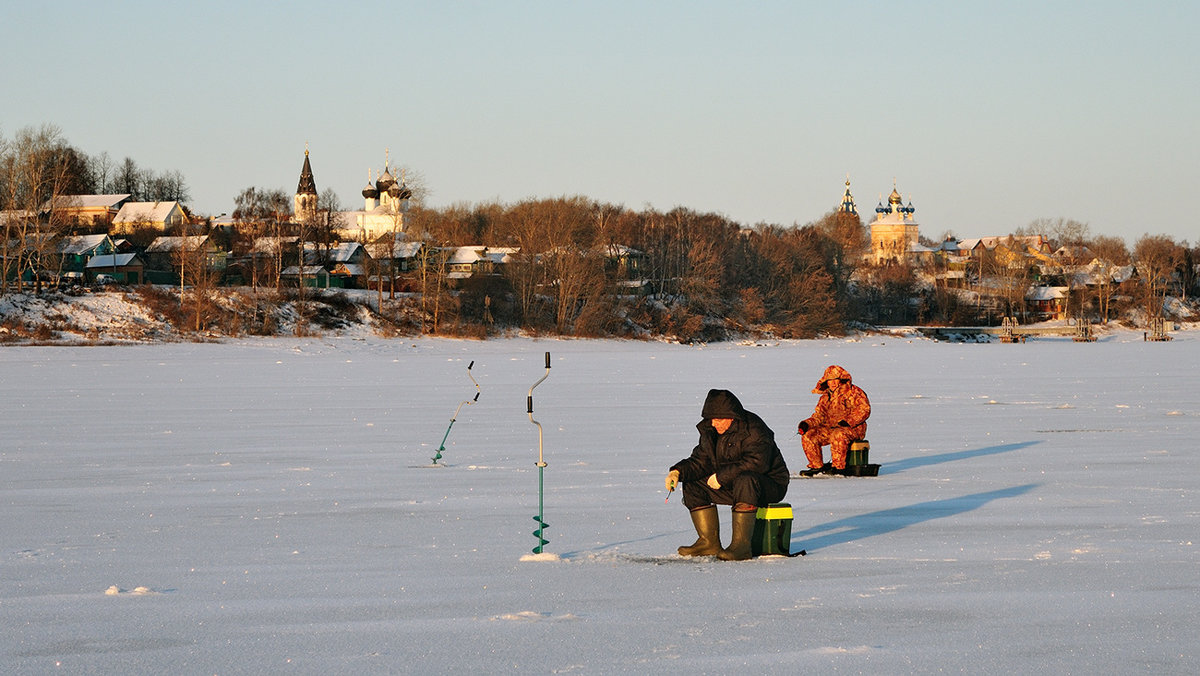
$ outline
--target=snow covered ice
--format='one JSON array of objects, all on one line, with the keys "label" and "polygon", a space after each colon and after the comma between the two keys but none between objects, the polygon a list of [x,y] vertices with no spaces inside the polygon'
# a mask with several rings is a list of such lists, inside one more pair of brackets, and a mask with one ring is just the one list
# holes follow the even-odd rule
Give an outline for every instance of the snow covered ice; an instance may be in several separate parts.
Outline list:
[{"label": "snow covered ice", "polygon": [[[1196,463],[1200,423],[1200,339],[1187,330],[1168,343],[1144,343],[1140,333],[1117,331],[1090,345],[1046,338],[1021,345],[943,343],[896,337],[698,346],[610,341],[313,338],[100,347],[0,348],[4,381],[0,449],[0,665],[6,673],[806,673],[1198,673],[1200,489]],[[815,405],[812,382],[832,362],[845,366],[872,398],[871,461],[882,464],[879,477],[794,479],[786,499],[794,508],[792,547],[809,555],[732,563],[679,558],[674,549],[695,539],[678,494],[664,504],[663,474],[694,446],[701,403],[709,387],[728,388],[772,426],[793,472],[805,466],[795,426]],[[526,391],[544,372],[544,351],[552,352],[551,376],[535,391],[535,418],[544,425],[546,554],[529,561],[538,510],[537,434],[526,413]],[[438,468],[428,468],[458,403],[476,392],[465,371],[472,360],[482,396],[458,414]],[[728,508],[722,507],[722,536],[729,538]]]}]

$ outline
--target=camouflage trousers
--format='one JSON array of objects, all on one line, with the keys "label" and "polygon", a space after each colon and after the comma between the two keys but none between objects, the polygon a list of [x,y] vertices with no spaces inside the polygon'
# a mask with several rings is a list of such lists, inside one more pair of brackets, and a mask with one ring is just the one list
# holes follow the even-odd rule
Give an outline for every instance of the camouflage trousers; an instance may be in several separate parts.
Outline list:
[{"label": "camouflage trousers", "polygon": [[823,460],[822,447],[826,445],[830,446],[831,463],[835,469],[845,469],[848,451],[851,443],[865,438],[865,424],[855,428],[833,427],[822,427],[809,429],[802,437],[802,444],[809,468],[817,469],[823,467]]}]

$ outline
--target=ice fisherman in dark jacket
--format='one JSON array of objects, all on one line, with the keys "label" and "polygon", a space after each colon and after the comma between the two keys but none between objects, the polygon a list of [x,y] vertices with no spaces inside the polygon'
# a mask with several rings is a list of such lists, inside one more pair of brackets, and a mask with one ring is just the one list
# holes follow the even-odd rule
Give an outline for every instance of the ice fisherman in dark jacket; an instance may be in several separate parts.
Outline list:
[{"label": "ice fisherman in dark jacket", "polygon": [[[671,467],[666,478],[666,488],[670,492],[679,481],[683,483],[683,503],[688,508],[698,536],[696,543],[677,549],[681,556],[699,556],[714,555],[723,560],[743,560],[751,557],[751,540],[757,508],[782,499],[788,487],[789,471],[774,438],[774,433],[759,416],[745,409],[735,395],[728,390],[711,389],[702,408],[703,420],[697,424],[699,442],[690,455]],[[719,521],[716,504],[732,505],[732,533],[729,548],[722,548],[719,537]]]}]

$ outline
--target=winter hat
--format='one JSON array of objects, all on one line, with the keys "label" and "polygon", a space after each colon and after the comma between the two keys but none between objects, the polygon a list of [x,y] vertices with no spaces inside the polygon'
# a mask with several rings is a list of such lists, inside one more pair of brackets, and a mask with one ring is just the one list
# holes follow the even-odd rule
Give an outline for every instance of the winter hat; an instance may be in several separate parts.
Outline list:
[{"label": "winter hat", "polygon": [[825,370],[823,374],[812,391],[814,393],[821,394],[828,389],[824,384],[831,380],[840,380],[847,383],[851,383],[851,376],[844,368],[838,365],[830,365]]},{"label": "winter hat", "polygon": [[702,409],[702,417],[706,419],[720,418],[725,419],[739,419],[744,418],[745,410],[736,396],[728,390],[720,389],[710,389]]}]

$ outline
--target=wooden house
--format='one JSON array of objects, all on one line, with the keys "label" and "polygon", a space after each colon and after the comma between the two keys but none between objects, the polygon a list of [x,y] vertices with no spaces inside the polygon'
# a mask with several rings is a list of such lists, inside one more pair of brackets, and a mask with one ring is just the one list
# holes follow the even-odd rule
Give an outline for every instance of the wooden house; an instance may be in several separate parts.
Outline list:
[{"label": "wooden house", "polygon": [[303,279],[304,288],[339,288],[343,280],[335,280],[322,265],[306,265],[302,268],[296,265],[292,265],[282,270],[280,277],[283,284],[287,286],[298,287]]},{"label": "wooden house", "polygon": [[167,201],[165,202],[127,202],[122,205],[118,213],[113,217],[110,232],[114,234],[131,233],[141,228],[150,228],[164,233],[169,228],[176,229],[188,223],[187,215],[178,201]]},{"label": "wooden house", "polygon": [[181,261],[192,257],[203,257],[205,269],[221,275],[227,266],[227,253],[207,235],[195,235],[193,236],[165,236],[156,238],[145,250],[145,259],[148,281],[163,284],[177,284],[179,280]]},{"label": "wooden house", "polygon": [[87,281],[95,281],[103,275],[108,275],[116,281],[125,284],[135,285],[145,283],[145,265],[141,258],[135,253],[119,253],[115,254],[103,254],[92,256],[87,262],[85,272]]},{"label": "wooden house", "polygon": [[1028,309],[1038,320],[1061,319],[1066,317],[1068,293],[1068,287],[1031,286],[1024,296]]},{"label": "wooden house", "polygon": [[59,241],[53,251],[59,258],[59,269],[63,272],[82,272],[86,269],[88,261],[93,257],[97,255],[113,253],[114,247],[112,239],[106,234],[82,235],[65,237]]},{"label": "wooden house", "polygon": [[504,265],[508,264],[520,250],[515,247],[461,246],[453,249],[447,260],[448,274],[448,279],[464,279],[477,275],[500,275]]},{"label": "wooden house", "polygon": [[130,198],[131,194],[103,194],[101,195],[58,195],[47,201],[42,208],[42,213],[57,220],[82,226],[110,225],[122,207]]}]

